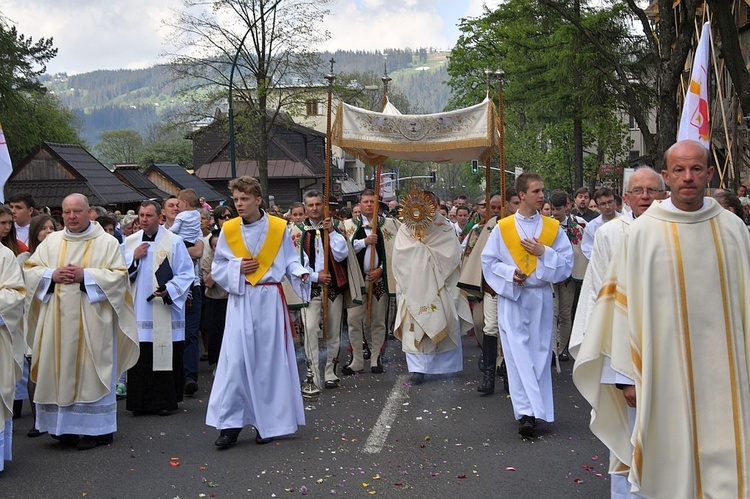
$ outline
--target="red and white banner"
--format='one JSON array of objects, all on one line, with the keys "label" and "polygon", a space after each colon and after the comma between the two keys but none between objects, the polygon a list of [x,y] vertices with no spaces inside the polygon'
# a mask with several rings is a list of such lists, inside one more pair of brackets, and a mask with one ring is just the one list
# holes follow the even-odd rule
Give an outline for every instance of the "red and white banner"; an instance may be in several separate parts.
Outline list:
[{"label": "red and white banner", "polygon": [[709,80],[708,76],[709,64],[709,53],[711,42],[710,25],[707,21],[703,26],[700,39],[696,50],[692,68],[690,84],[686,94],[677,137],[677,141],[690,139],[701,142],[707,149],[710,145],[710,129],[708,99],[708,92]]}]

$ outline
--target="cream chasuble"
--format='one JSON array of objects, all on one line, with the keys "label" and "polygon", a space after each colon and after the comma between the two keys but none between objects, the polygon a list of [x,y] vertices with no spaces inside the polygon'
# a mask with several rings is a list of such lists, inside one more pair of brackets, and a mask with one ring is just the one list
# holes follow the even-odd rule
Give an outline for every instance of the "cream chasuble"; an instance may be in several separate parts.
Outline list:
[{"label": "cream chasuble", "polygon": [[[709,198],[703,210],[685,213],[664,207],[666,202],[655,203],[630,226],[624,245],[609,267],[574,368],[573,381],[592,407],[591,429],[611,450],[610,472],[627,475],[633,491],[644,497],[709,498],[749,497],[750,491],[750,388],[747,375],[750,369],[750,292],[750,235],[741,220]],[[615,386],[599,382],[606,357],[614,370],[634,380],[637,397],[636,418],[633,433],[629,433],[624,396]]]},{"label": "cream chasuble", "polygon": [[[20,377],[25,344],[22,328],[23,302],[26,291],[20,267],[11,251],[4,246],[0,245],[0,434],[6,420],[12,418],[15,387],[17,381]],[[0,469],[3,455],[0,453]]]},{"label": "cream chasuble", "polygon": [[461,258],[461,249],[452,227],[443,216],[438,214],[433,222],[426,230],[422,241],[415,239],[406,225],[402,224],[396,236],[394,244],[393,270],[397,291],[397,312],[394,335],[402,341],[403,352],[435,354],[458,348],[461,334],[473,327],[471,312],[466,298],[457,287]]},{"label": "cream chasuble", "polygon": [[[110,393],[113,370],[119,375],[137,363],[139,348],[127,269],[117,240],[105,232],[95,222],[91,229],[83,233],[72,233],[66,230],[50,233],[25,264],[24,273],[28,290],[26,298],[26,317],[29,338],[34,340],[30,378],[37,383],[35,403],[63,406],[96,401]],[[47,280],[44,274],[69,263],[80,265],[105,295],[105,300],[92,303],[88,293],[81,291],[79,283],[67,284],[55,284],[53,291],[42,300],[38,296],[40,285]],[[116,349],[112,342],[113,330],[117,341]]]},{"label": "cream chasuble", "polygon": [[590,317],[609,264],[624,243],[625,233],[633,221],[632,212],[628,212],[609,223],[605,224],[597,231],[594,241],[590,259],[588,263],[582,285],[569,343],[569,351],[573,357],[577,358],[579,348],[583,340],[588,323]]}]

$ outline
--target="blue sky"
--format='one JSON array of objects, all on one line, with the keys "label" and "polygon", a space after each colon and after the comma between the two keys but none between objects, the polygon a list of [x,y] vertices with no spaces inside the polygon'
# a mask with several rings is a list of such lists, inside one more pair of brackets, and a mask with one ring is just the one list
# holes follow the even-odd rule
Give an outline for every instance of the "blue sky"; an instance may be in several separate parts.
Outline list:
[{"label": "blue sky", "polygon": [[[181,0],[0,0],[0,13],[16,25],[20,32],[36,39],[40,37],[53,37],[55,45],[59,50],[58,55],[48,66],[48,72],[65,72],[73,74],[100,69],[139,68],[167,61],[158,56],[172,48],[165,42],[168,32],[161,21],[174,15],[173,10],[181,6]],[[500,0],[331,0],[329,7],[331,12],[324,26],[331,32],[331,39],[321,48],[328,49],[375,50],[387,48],[407,48],[434,47],[448,50],[454,45],[458,36],[456,25],[461,17],[480,15],[482,3],[497,5]]]}]

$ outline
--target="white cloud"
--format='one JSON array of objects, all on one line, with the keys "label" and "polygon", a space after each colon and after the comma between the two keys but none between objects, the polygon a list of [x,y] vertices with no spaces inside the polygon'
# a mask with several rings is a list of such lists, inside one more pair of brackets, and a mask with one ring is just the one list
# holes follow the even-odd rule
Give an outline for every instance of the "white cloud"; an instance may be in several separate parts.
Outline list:
[{"label": "white cloud", "polygon": [[[337,1],[331,8],[331,14],[324,24],[331,34],[330,40],[324,44],[323,49],[380,50],[387,48],[409,48],[430,47],[449,48],[453,42],[445,33],[446,22],[435,7],[438,2],[391,0],[365,0],[362,5],[349,1]],[[375,9],[370,5],[379,4]]]},{"label": "white cloud", "polygon": [[[182,0],[0,0],[0,11],[17,25],[20,32],[34,38],[53,37],[59,55],[48,64],[48,72],[66,71],[71,74],[99,69],[140,68],[163,62],[158,56],[173,49],[164,43],[169,31],[163,25],[163,20],[173,18],[175,14],[171,9],[181,9]],[[496,5],[502,0],[333,0],[330,4],[331,15],[325,21],[324,28],[330,31],[332,37],[321,49],[380,50],[393,47],[404,48],[436,47],[442,49],[450,49],[458,36],[456,24],[461,17],[481,15],[483,2]]]},{"label": "white cloud", "polygon": [[161,21],[171,14],[169,8],[180,6],[180,0],[125,0],[116,1],[94,0],[2,0],[2,11],[10,20],[15,21],[20,32],[36,39],[43,37],[54,37],[54,44],[58,49],[58,56],[48,64],[48,72],[66,71],[70,74],[100,69],[135,68],[148,66],[157,62],[158,55],[165,50],[162,40],[165,34]]}]

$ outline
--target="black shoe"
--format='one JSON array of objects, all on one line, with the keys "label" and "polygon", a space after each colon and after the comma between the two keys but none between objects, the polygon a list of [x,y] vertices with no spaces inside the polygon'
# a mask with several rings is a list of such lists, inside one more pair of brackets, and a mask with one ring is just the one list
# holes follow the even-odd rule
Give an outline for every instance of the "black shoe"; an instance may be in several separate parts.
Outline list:
[{"label": "black shoe", "polygon": [[63,445],[73,445],[77,443],[79,439],[79,435],[69,434],[63,434],[59,435],[51,435],[52,438],[58,441]]},{"label": "black shoe", "polygon": [[341,369],[342,374],[346,375],[350,375],[359,374],[363,373],[364,369],[355,371],[356,370],[352,370],[349,366],[343,366]]},{"label": "black shoe", "polygon": [[78,441],[76,446],[78,450],[89,450],[94,448],[99,445],[105,445],[112,444],[113,440],[113,433],[108,434],[93,436],[85,435],[81,437]]},{"label": "black shoe", "polygon": [[560,361],[565,362],[570,360],[570,358],[568,354],[566,353],[560,353],[558,357]]},{"label": "black shoe", "polygon": [[411,374],[410,380],[411,384],[415,385],[419,385],[423,383],[424,382],[425,374],[419,372],[415,372]]},{"label": "black shoe", "polygon": [[193,396],[198,390],[199,388],[197,382],[193,380],[189,380],[185,383],[184,390],[184,394],[189,396]]},{"label": "black shoe", "polygon": [[334,389],[339,387],[339,385],[338,381],[334,380],[327,380],[326,382],[325,380],[324,387],[327,389]]},{"label": "black shoe", "polygon": [[533,437],[534,434],[535,418],[532,416],[523,415],[520,419],[519,424],[519,428],[518,433],[523,437],[528,438]]},{"label": "black shoe", "polygon": [[208,354],[202,354],[199,360],[202,361],[208,361]]},{"label": "black shoe", "polygon": [[226,449],[230,447],[236,443],[239,435],[241,431],[241,428],[233,428],[231,429],[225,429],[220,431],[220,436],[215,442],[215,446],[221,449]]},{"label": "black shoe", "polygon": [[256,444],[261,445],[266,444],[272,441],[273,439],[272,437],[266,438],[261,437],[260,433],[259,432],[256,427],[256,435],[255,440]]},{"label": "black shoe", "polygon": [[42,432],[35,428],[31,428],[27,433],[27,437],[36,438],[47,432]]},{"label": "black shoe", "polygon": [[165,409],[161,409],[157,411],[157,413],[158,415],[163,417],[170,416],[173,414],[172,411]]}]

